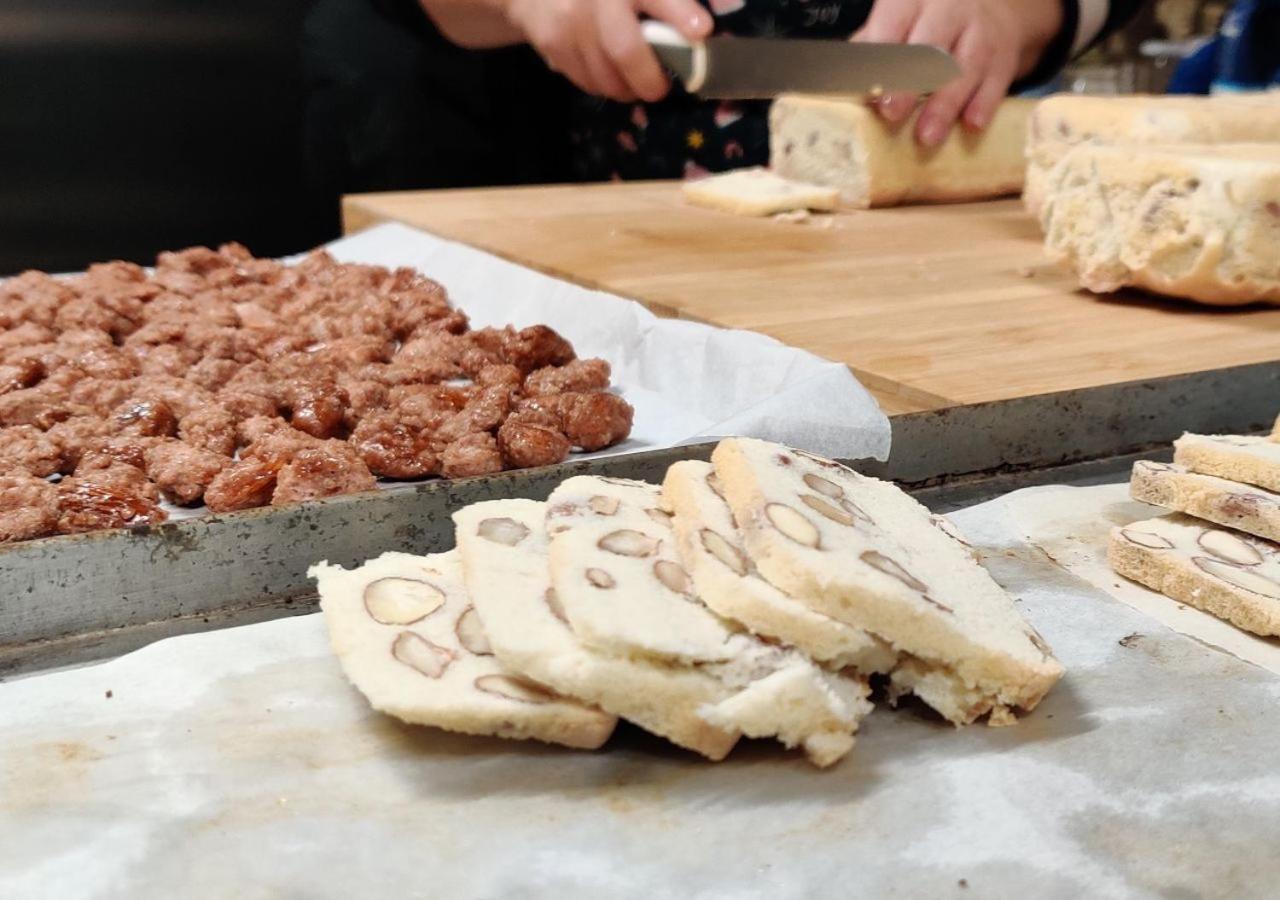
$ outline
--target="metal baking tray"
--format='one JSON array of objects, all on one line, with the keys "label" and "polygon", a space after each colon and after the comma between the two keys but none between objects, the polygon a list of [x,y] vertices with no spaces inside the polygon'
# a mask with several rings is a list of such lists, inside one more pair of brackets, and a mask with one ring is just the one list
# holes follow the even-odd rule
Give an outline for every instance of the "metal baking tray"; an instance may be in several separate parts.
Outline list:
[{"label": "metal baking tray", "polygon": [[[112,656],[167,636],[312,611],[316,600],[305,570],[319,559],[350,566],[384,551],[436,552],[453,546],[450,514],[461,506],[486,499],[517,497],[544,499],[563,478],[583,472],[658,481],[673,460],[709,457],[710,443],[452,481],[436,480],[388,491],[170,522],[157,526],[0,545],[0,678]],[[899,481],[934,510],[946,511],[1032,484],[1118,481],[1136,457],[1159,457],[1182,431],[1246,433],[1269,427],[1280,403],[1280,362],[1276,362],[894,417],[894,447],[888,463],[854,462],[862,472]]]}]

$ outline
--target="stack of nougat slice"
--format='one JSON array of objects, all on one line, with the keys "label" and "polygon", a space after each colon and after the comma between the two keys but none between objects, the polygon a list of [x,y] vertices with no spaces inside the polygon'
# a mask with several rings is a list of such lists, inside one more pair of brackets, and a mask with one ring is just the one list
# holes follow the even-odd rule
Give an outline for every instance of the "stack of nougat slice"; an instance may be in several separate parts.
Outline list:
[{"label": "stack of nougat slice", "polygon": [[[1030,711],[1063,673],[1053,654],[949,526],[890,483],[861,476],[837,463],[765,441],[729,438],[717,447],[712,463],[680,462],[668,469],[663,485],[584,475],[565,480],[545,502],[517,499],[482,502],[455,512],[457,549],[446,555],[461,571],[453,641],[441,626],[423,636],[439,649],[441,683],[458,664],[475,665],[461,636],[484,651],[486,673],[523,686],[530,707],[561,710],[566,726],[561,732],[502,711],[489,725],[457,716],[454,705],[472,709],[477,680],[468,669],[433,696],[407,692],[434,667],[408,666],[381,681],[360,670],[347,633],[372,627],[356,588],[380,572],[363,571],[390,558],[403,566],[442,558],[387,555],[351,573],[321,564],[316,570],[332,635],[349,677],[381,710],[439,727],[589,746],[584,726],[568,727],[571,718],[594,718],[601,743],[618,717],[714,761],[725,757],[740,737],[771,738],[802,750],[815,765],[829,766],[850,752],[859,723],[871,711],[869,679],[882,675],[894,696],[912,692],[958,726],[988,714],[993,725],[1010,723],[1016,711]],[[380,668],[389,660],[384,635],[367,647]],[[422,628],[432,613],[397,627]],[[405,621],[417,608],[390,618]]]},{"label": "stack of nougat slice", "polygon": [[1173,464],[1139,460],[1134,466],[1129,489],[1134,499],[1169,509],[1174,513],[1112,530],[1108,555],[1114,571],[1180,602],[1207,611],[1245,630],[1264,636],[1280,635],[1280,501],[1280,425],[1268,436],[1186,434],[1176,442]]}]

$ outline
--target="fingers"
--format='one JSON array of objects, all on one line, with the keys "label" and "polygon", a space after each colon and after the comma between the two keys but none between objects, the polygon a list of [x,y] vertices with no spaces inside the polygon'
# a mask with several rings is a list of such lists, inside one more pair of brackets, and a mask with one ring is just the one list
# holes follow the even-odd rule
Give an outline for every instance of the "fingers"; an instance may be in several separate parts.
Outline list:
[{"label": "fingers", "polygon": [[536,0],[511,0],[508,15],[524,34],[527,41],[542,57],[551,70],[560,74],[584,91],[594,92],[594,80],[579,49],[577,36],[578,24],[570,15],[571,9],[568,3],[553,4]]},{"label": "fingers", "polygon": [[[993,13],[990,5],[966,2],[940,2],[936,0],[877,0],[865,25],[852,39],[860,41],[898,42],[933,45],[953,53],[963,73],[928,98],[921,109],[915,125],[916,140],[929,148],[942,143],[960,117],[969,128],[986,128],[1018,71],[1018,40],[1010,22]],[[917,97],[907,94],[888,94],[874,104],[886,121],[897,124],[907,119],[916,107]]]},{"label": "fingers", "polygon": [[710,35],[713,28],[713,21],[710,13],[694,0],[637,0],[635,8],[676,28],[687,40],[695,41],[704,39]]},{"label": "fingers", "polygon": [[967,30],[960,37],[953,52],[964,73],[933,94],[922,108],[916,124],[916,138],[925,147],[937,146],[946,138],[961,112],[969,102],[984,79],[984,73],[989,59],[993,51],[989,43],[973,30]]},{"label": "fingers", "polygon": [[641,9],[665,21],[696,40],[712,30],[711,16],[693,0],[512,0],[509,15],[548,64],[585,92],[622,102],[632,102],[638,97],[651,102],[662,98],[669,89],[669,83],[653,51],[643,39],[639,18]]},{"label": "fingers", "polygon": [[[873,5],[871,13],[863,27],[852,36],[854,41],[868,42],[899,43],[907,41],[918,20],[926,13],[922,0],[879,0]],[[911,93],[891,93],[881,97],[874,106],[885,120],[896,125],[906,120],[916,108],[919,97]]]},{"label": "fingers", "polygon": [[638,11],[643,11],[675,27],[692,40],[700,39],[712,30],[711,16],[693,0],[596,0],[585,8],[587,12],[579,21],[577,46],[589,79],[584,90],[622,102],[631,102],[638,98],[651,102],[661,99],[669,90],[670,84],[655,55],[642,36]]},{"label": "fingers", "polygon": [[916,124],[916,137],[918,142],[926,147],[936,147],[945,140],[959,115],[971,96],[976,85],[976,80],[971,76],[965,76],[932,95],[922,109]]},{"label": "fingers", "polygon": [[954,46],[969,23],[959,5],[950,3],[942,4],[935,3],[925,7],[910,29],[904,42],[912,44],[925,44],[939,47],[945,50]]},{"label": "fingers", "polygon": [[992,120],[998,107],[1005,97],[1017,74],[1018,60],[1017,56],[1011,53],[998,55],[991,61],[991,68],[964,109],[963,121],[966,126],[974,130],[980,130],[986,128]]},{"label": "fingers", "polygon": [[586,65],[585,61],[576,46],[567,45],[562,47],[548,48],[540,51],[551,70],[563,76],[580,89],[589,93],[594,93],[595,84],[594,79]]},{"label": "fingers", "polygon": [[[670,85],[653,51],[643,39],[637,12],[645,13],[678,29],[689,40],[699,40],[710,34],[713,26],[710,14],[694,0],[633,0],[607,0],[599,0],[595,6],[595,31],[589,44],[599,48],[602,61],[609,63],[610,77],[598,76],[602,84],[608,83],[609,90],[604,93],[613,99],[627,101],[637,97],[650,102],[659,100],[668,92]],[[585,53],[589,65],[593,65],[593,53],[589,49]],[[621,83],[623,90],[617,91],[617,83]]]},{"label": "fingers", "polygon": [[[926,146],[934,146],[944,140],[961,108],[956,104],[948,119],[947,112],[950,103],[960,104],[970,96],[977,83],[977,74],[962,63],[962,75],[931,96],[923,108],[916,127],[917,139]],[[955,47],[965,32],[967,20],[959,4],[948,3],[927,5],[907,36],[907,43],[931,45],[948,51]],[[939,96],[944,97],[942,102],[936,101]]]},{"label": "fingers", "polygon": [[901,43],[905,41],[913,25],[921,14],[922,0],[876,0],[866,22],[852,37],[853,41],[890,43]]},{"label": "fingers", "polygon": [[911,93],[894,93],[885,95],[875,102],[875,107],[885,120],[892,124],[898,124],[904,121],[912,114],[918,103],[919,99],[918,95]]},{"label": "fingers", "polygon": [[633,102],[636,95],[626,74],[603,40],[611,29],[625,31],[629,27],[635,31],[638,40],[639,26],[628,0],[599,0],[590,7],[580,7],[581,13],[574,22],[574,40],[592,80],[591,93],[621,102]]},{"label": "fingers", "polygon": [[595,25],[596,32],[593,42],[599,47],[629,95],[651,102],[661,99],[669,89],[669,83],[653,51],[643,39],[636,12],[629,2],[615,2],[607,0],[598,4]]},{"label": "fingers", "polygon": [[591,93],[619,102],[633,102],[638,95],[632,88],[626,76],[608,56],[597,39],[581,43],[581,54],[592,83]]}]

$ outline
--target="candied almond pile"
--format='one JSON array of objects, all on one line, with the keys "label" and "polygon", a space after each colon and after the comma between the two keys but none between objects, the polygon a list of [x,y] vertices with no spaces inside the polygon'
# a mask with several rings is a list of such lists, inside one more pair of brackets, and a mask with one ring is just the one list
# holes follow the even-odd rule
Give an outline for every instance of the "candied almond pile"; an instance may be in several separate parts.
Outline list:
[{"label": "candied almond pile", "polygon": [[158,500],[228,511],[370,490],[378,477],[466,476],[557,463],[574,448],[596,451],[629,435],[633,409],[609,391],[610,367],[603,359],[577,359],[571,344],[547,326],[470,330],[466,315],[450,306],[443,287],[413,270],[338,263],[321,250],[294,266],[252,257],[245,248],[231,243],[215,251],[202,247],[160,255],[153,273],[123,261],[101,264],[70,280],[30,271],[0,283],[0,542],[157,522],[166,518]]}]

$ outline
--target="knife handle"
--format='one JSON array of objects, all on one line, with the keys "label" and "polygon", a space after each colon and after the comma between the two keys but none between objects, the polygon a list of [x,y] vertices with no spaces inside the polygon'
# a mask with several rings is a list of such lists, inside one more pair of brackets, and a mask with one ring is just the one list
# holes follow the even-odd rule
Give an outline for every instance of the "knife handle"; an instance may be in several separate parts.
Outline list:
[{"label": "knife handle", "polygon": [[650,19],[641,23],[643,38],[654,50],[660,60],[680,78],[689,93],[697,93],[705,84],[708,66],[708,57],[705,42],[689,42],[677,30],[663,22]]}]

